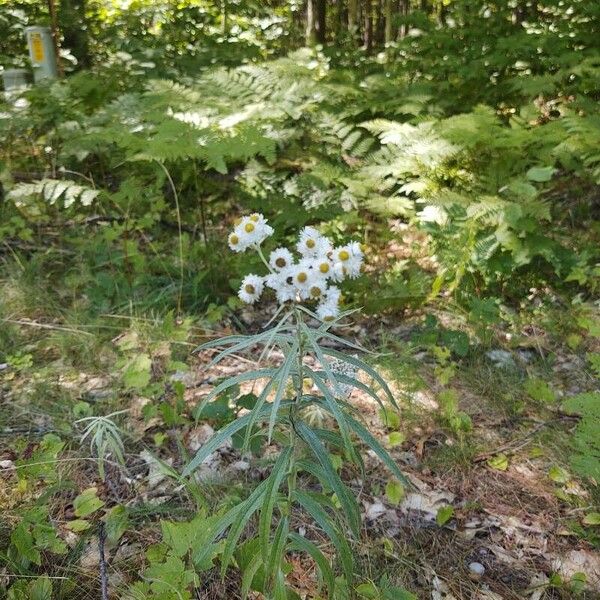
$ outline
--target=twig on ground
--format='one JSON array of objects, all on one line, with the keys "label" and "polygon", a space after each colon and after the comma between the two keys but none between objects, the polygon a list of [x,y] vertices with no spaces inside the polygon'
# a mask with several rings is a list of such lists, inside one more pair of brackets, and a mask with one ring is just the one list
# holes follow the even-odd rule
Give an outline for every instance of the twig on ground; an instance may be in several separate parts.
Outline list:
[{"label": "twig on ground", "polygon": [[101,521],[99,525],[98,536],[99,562],[101,585],[101,594],[102,600],[109,600],[108,590],[107,567],[105,557],[105,548],[106,534],[104,522]]}]

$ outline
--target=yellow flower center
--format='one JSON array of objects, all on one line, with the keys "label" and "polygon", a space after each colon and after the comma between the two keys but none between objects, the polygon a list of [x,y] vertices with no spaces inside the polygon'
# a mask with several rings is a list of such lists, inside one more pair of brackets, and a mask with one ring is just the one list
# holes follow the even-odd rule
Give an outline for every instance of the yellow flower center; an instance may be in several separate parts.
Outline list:
[{"label": "yellow flower center", "polygon": [[306,242],[306,246],[310,249],[314,248],[316,245],[316,244],[315,240],[311,239],[308,239]]},{"label": "yellow flower center", "polygon": [[360,246],[361,251],[364,253],[368,252],[367,251],[367,245],[363,243],[361,243]]},{"label": "yellow flower center", "polygon": [[250,233],[254,231],[255,230],[255,226],[253,223],[249,222],[247,222],[244,228],[247,233]]},{"label": "yellow flower center", "polygon": [[304,272],[300,272],[297,276],[297,280],[301,283],[302,283],[306,282],[308,277],[306,273]]},{"label": "yellow flower center", "polygon": [[341,250],[339,253],[339,258],[341,261],[345,261],[349,260],[350,256],[348,251],[344,250]]},{"label": "yellow flower center", "polygon": [[244,288],[247,293],[250,294],[254,294],[255,292],[255,288],[254,286],[250,284],[246,284],[245,288]]},{"label": "yellow flower center", "polygon": [[232,245],[237,245],[239,241],[239,239],[237,235],[233,234],[231,234],[229,240]]},{"label": "yellow flower center", "polygon": [[330,322],[334,320],[334,317],[330,315],[324,317],[323,321]]},{"label": "yellow flower center", "polygon": [[321,263],[319,266],[319,268],[320,272],[325,274],[326,273],[330,270],[330,267],[328,263]]},{"label": "yellow flower center", "polygon": [[253,213],[250,217],[251,220],[256,223],[257,222],[259,221],[259,217],[258,213]]},{"label": "yellow flower center", "polygon": [[286,261],[283,257],[279,257],[275,260],[275,264],[278,268],[282,268],[286,266]]},{"label": "yellow flower center", "polygon": [[318,286],[314,286],[310,288],[310,293],[312,297],[319,297],[321,294],[321,290]]}]

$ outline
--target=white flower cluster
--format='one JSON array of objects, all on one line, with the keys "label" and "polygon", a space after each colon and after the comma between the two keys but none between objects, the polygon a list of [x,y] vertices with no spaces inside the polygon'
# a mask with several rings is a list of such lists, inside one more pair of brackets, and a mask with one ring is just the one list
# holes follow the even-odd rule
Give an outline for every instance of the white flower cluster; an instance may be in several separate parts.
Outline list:
[{"label": "white flower cluster", "polygon": [[[340,247],[334,247],[331,241],[312,227],[304,227],[295,248],[300,256],[297,261],[289,249],[281,247],[274,250],[265,262],[269,268],[269,274],[265,276],[250,274],[243,279],[238,295],[242,301],[252,304],[258,300],[266,287],[274,290],[277,300],[281,304],[288,302],[317,302],[316,314],[322,321],[332,321],[339,315],[340,289],[334,284],[339,283],[347,277],[355,278],[360,275],[364,257],[360,244],[356,241]],[[263,215],[255,213],[238,221],[228,240],[230,248],[237,252],[244,251],[250,247],[255,248],[262,257],[260,244],[273,233],[273,229],[268,225]]]},{"label": "white flower cluster", "polygon": [[237,221],[233,232],[229,235],[228,242],[230,248],[236,252],[243,252],[249,247],[260,245],[265,239],[273,234],[273,229],[268,225],[264,216],[258,213],[254,213],[249,216],[241,218]]}]

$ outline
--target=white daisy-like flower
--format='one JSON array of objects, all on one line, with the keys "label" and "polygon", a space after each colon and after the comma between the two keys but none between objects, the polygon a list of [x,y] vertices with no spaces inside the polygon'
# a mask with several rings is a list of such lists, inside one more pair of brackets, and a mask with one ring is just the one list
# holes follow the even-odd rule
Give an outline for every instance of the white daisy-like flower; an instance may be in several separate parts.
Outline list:
[{"label": "white daisy-like flower", "polygon": [[271,252],[269,259],[269,264],[273,270],[279,272],[294,265],[294,260],[293,256],[290,251],[286,248],[281,247]]},{"label": "white daisy-like flower", "polygon": [[314,259],[312,266],[316,276],[324,278],[328,278],[331,277],[333,270],[333,265],[331,260],[324,254],[320,255]]},{"label": "white daisy-like flower", "polygon": [[325,322],[333,321],[338,317],[340,312],[337,304],[327,301],[326,302],[320,303],[317,308],[316,313],[319,319]]},{"label": "white daisy-like flower", "polygon": [[327,290],[327,283],[325,279],[317,276],[314,273],[311,278],[310,284],[307,291],[307,299],[314,300],[322,300],[326,296]]},{"label": "white daisy-like flower", "polygon": [[292,266],[278,273],[273,273],[265,277],[265,282],[267,286],[275,291],[277,301],[281,304],[288,301],[292,301],[296,299],[297,293],[295,286],[293,284],[293,279]]},{"label": "white daisy-like flower", "polygon": [[330,280],[337,283],[342,282],[346,276],[347,270],[341,262],[336,262],[332,264],[332,269],[329,276]]},{"label": "white daisy-like flower", "polygon": [[331,241],[327,238],[319,233],[315,228],[309,226],[301,229],[299,240],[296,246],[299,253],[306,257],[314,257],[326,254],[331,251],[332,247]]},{"label": "white daisy-like flower", "polygon": [[244,217],[237,223],[232,234],[229,237],[228,241],[231,248],[236,251],[245,251],[248,247],[253,246],[260,245],[265,239],[273,234],[273,228],[269,226],[264,216],[258,213],[253,213],[252,215]]},{"label": "white daisy-like flower", "polygon": [[231,250],[238,252],[244,251],[248,246],[242,243],[242,239],[239,234],[239,232],[234,231],[228,235],[228,244]]},{"label": "white daisy-like flower", "polygon": [[333,263],[340,263],[344,266],[350,259],[352,255],[351,250],[349,245],[341,246],[333,249],[332,257]]},{"label": "white daisy-like flower", "polygon": [[350,258],[344,265],[347,271],[347,276],[353,279],[359,277],[361,274],[361,269],[364,258],[364,254],[359,243],[357,242],[351,242],[348,246],[350,253]]},{"label": "white daisy-like flower", "polygon": [[245,303],[252,304],[258,300],[264,288],[264,278],[254,274],[249,274],[242,281],[238,294],[239,298]]},{"label": "white daisy-like flower", "polygon": [[302,259],[299,264],[291,268],[290,272],[293,284],[302,297],[306,298],[307,296],[310,285],[314,278],[310,262]]},{"label": "white daisy-like flower", "polygon": [[325,302],[331,304],[338,305],[341,299],[341,290],[337,286],[333,285],[328,287],[325,297]]}]

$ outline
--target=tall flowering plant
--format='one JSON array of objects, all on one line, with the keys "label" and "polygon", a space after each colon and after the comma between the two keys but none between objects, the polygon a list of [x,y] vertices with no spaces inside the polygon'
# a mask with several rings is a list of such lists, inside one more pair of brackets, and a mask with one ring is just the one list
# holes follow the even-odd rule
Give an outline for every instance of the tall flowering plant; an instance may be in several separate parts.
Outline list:
[{"label": "tall flowering plant", "polygon": [[[370,396],[384,408],[384,401],[397,405],[384,379],[368,364],[355,356],[363,348],[334,334],[331,329],[350,312],[340,312],[341,291],[338,284],[361,274],[364,257],[360,244],[354,241],[338,248],[311,226],[301,230],[294,252],[287,248],[276,248],[266,258],[261,245],[274,231],[262,214],[255,213],[239,220],[228,238],[229,247],[235,252],[256,251],[267,269],[265,275],[249,274],[243,278],[238,294],[242,301],[254,305],[267,290],[272,290],[279,306],[270,328],[255,335],[234,335],[210,342],[199,348],[223,347],[213,360],[213,365],[230,355],[262,347],[261,359],[277,347],[284,357],[279,365],[261,367],[228,379],[215,387],[197,409],[199,415],[206,403],[233,386],[250,381],[265,381],[252,409],[218,431],[197,453],[183,471],[187,477],[215,450],[234,434],[243,433],[246,449],[257,428],[263,428],[269,439],[281,448],[268,477],[257,486],[245,500],[225,513],[211,529],[213,540],[227,533],[220,565],[224,574],[250,520],[258,514],[257,539],[259,550],[247,566],[242,579],[242,596],[246,597],[260,570],[263,594],[275,600],[288,598],[286,558],[291,552],[303,552],[310,556],[320,573],[329,597],[333,598],[336,581],[332,553],[298,531],[298,516],[300,511],[312,519],[333,545],[344,578],[349,584],[354,576],[350,541],[359,535],[361,522],[359,507],[353,491],[344,484],[332,456],[334,452],[362,470],[363,465],[356,439],[371,448],[397,478],[407,483],[397,465],[377,440],[364,426],[349,399],[355,388]],[[315,425],[314,410],[330,417],[334,427],[326,428]],[[343,348],[352,349],[352,354],[342,352]]]}]

